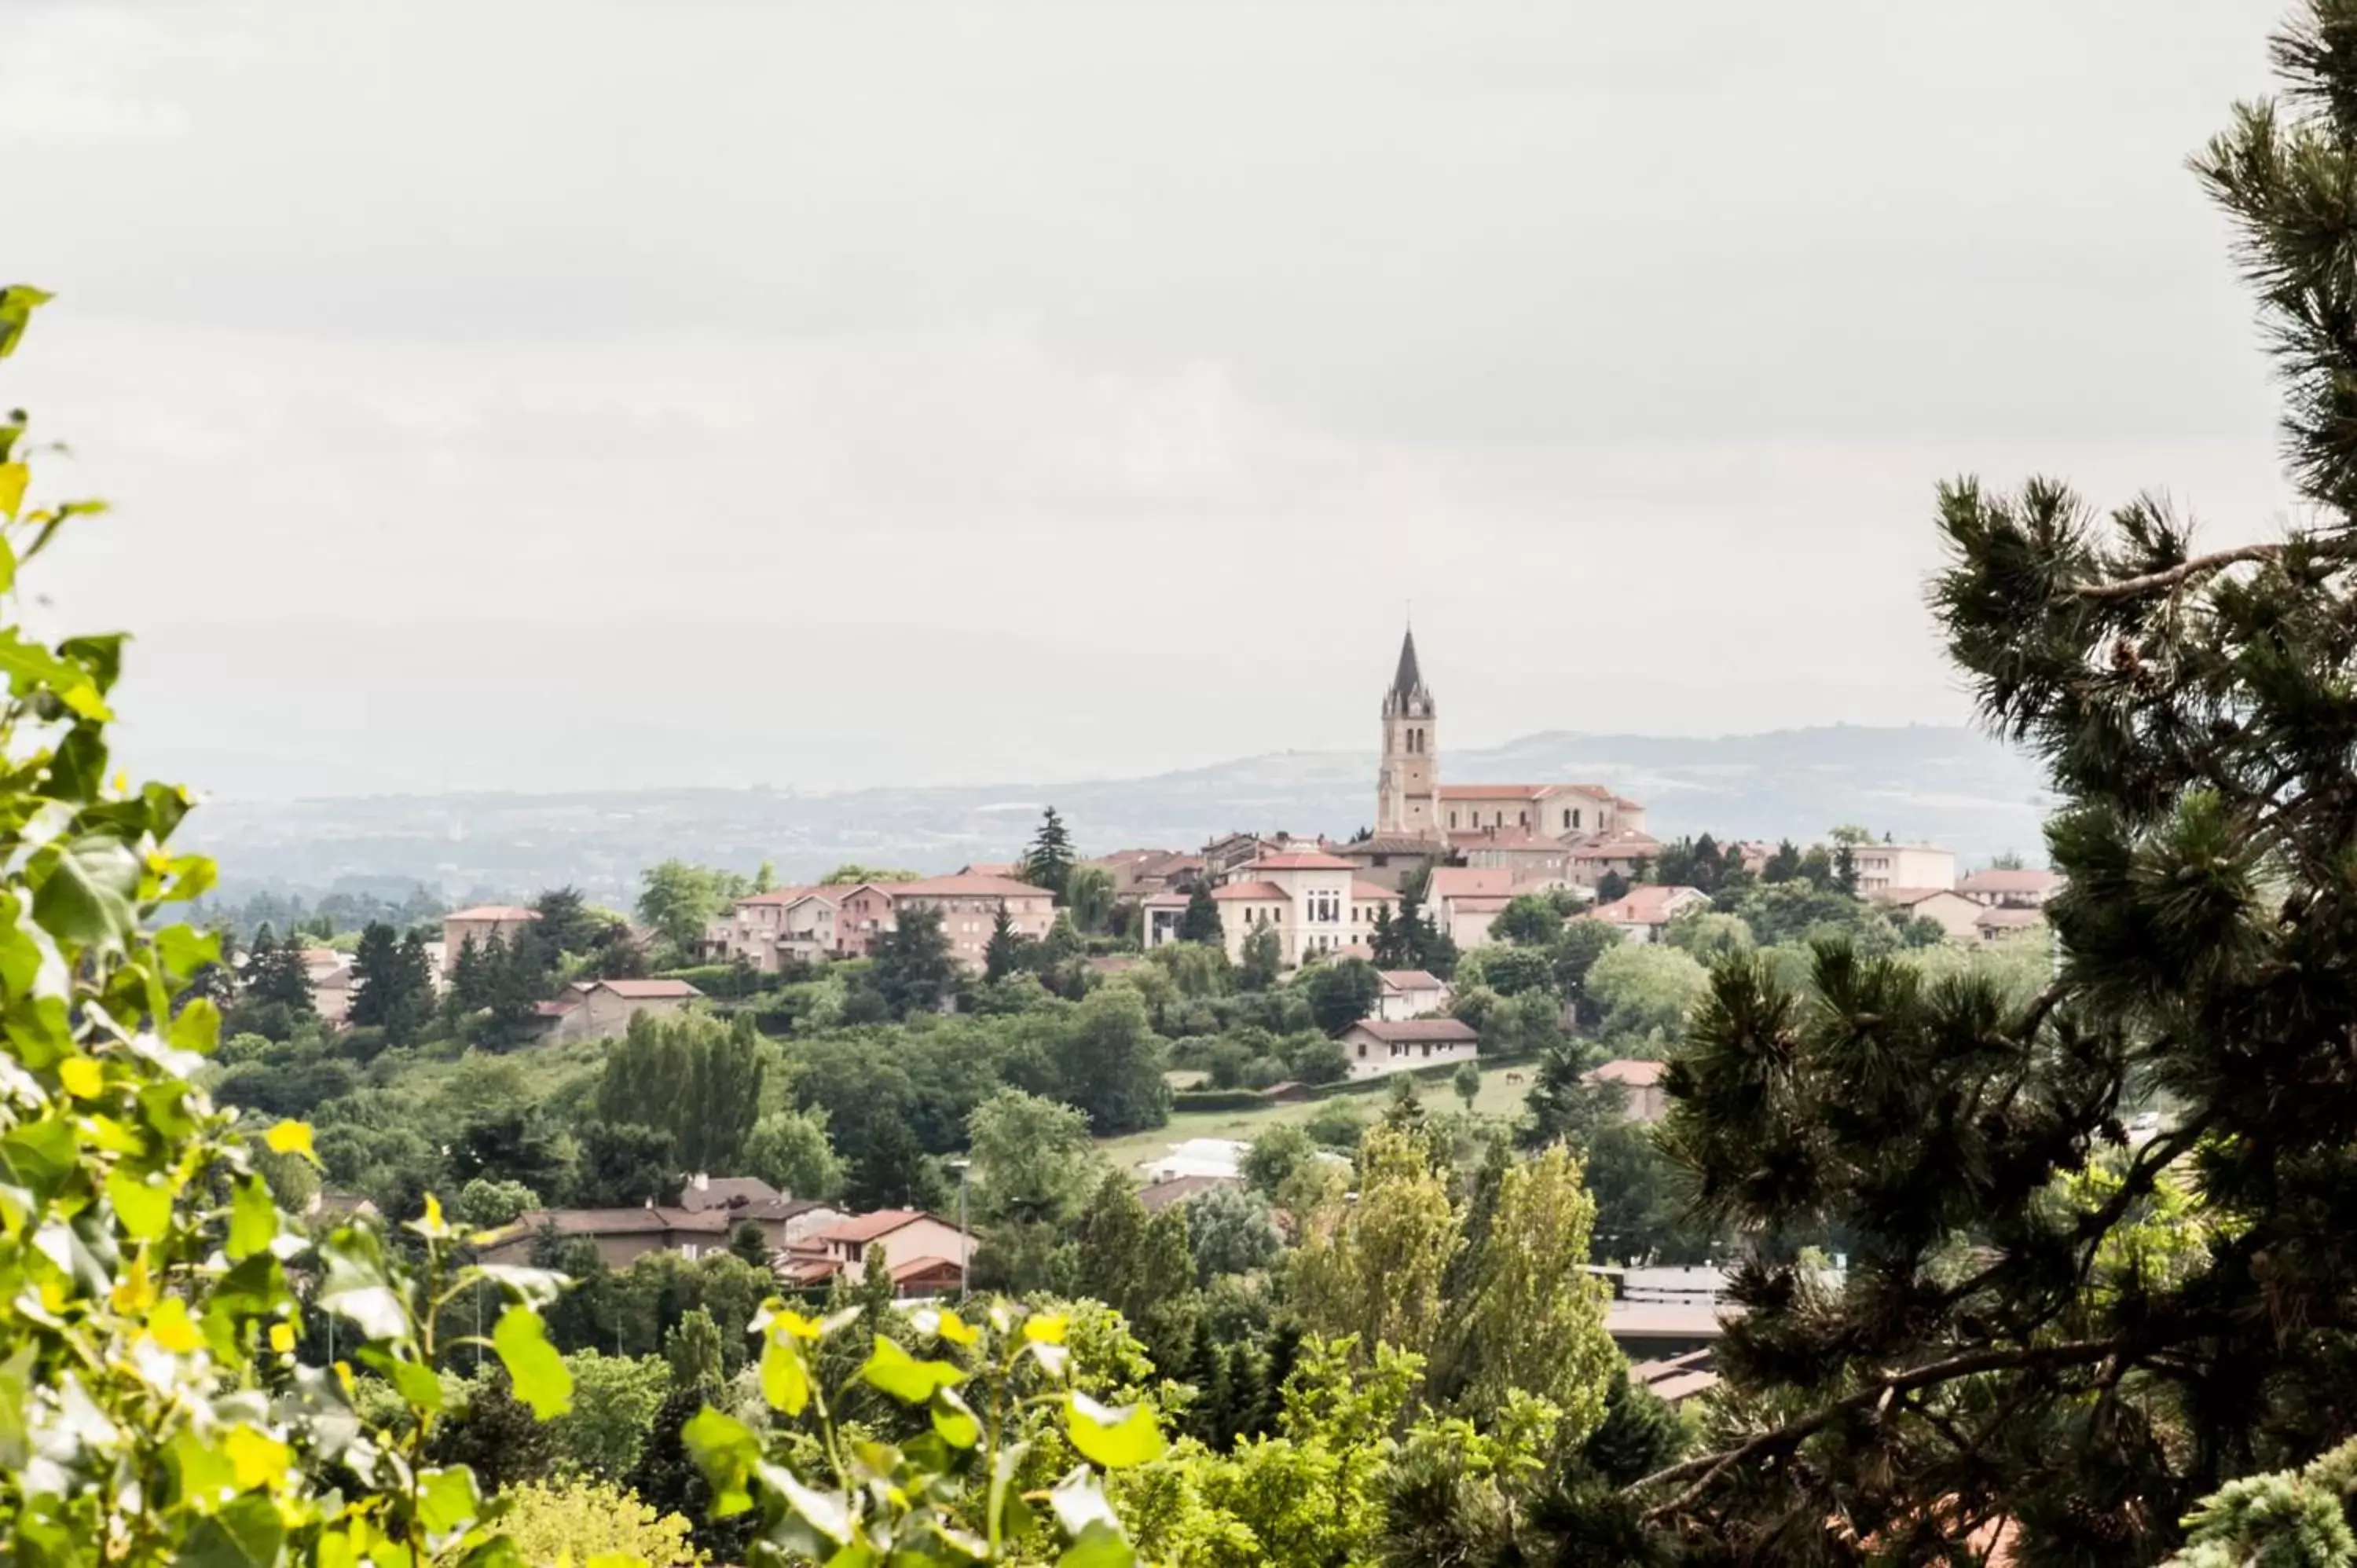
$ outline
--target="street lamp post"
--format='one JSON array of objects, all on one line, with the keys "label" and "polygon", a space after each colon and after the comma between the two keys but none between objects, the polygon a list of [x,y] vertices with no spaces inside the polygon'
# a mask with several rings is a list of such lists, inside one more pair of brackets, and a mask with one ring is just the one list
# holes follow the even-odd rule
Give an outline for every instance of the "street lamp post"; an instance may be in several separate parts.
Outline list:
[{"label": "street lamp post", "polygon": [[961,1242],[960,1252],[960,1304],[964,1304],[970,1289],[970,1258],[972,1246],[967,1220],[967,1195],[968,1176],[972,1163],[970,1159],[961,1158],[950,1162],[958,1174],[958,1226]]}]

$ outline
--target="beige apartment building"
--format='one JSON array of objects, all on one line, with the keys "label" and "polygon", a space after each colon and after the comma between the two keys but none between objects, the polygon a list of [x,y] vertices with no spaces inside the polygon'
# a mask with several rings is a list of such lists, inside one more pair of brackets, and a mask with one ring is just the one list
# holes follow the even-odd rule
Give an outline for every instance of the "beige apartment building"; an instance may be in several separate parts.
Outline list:
[{"label": "beige apartment building", "polygon": [[1232,880],[1211,890],[1211,897],[1219,906],[1225,945],[1232,961],[1241,961],[1244,940],[1254,931],[1266,928],[1277,935],[1284,965],[1292,969],[1311,957],[1340,953],[1363,954],[1380,914],[1396,914],[1400,897],[1395,891],[1357,879],[1351,861],[1319,852],[1288,852],[1263,856],[1234,869]]},{"label": "beige apartment building", "polygon": [[727,911],[708,922],[699,950],[705,961],[732,962],[742,960],[764,973],[777,973],[788,961],[809,961],[834,954],[837,887],[798,886],[775,889],[736,900]]},{"label": "beige apartment building", "polygon": [[1867,843],[1852,848],[1858,893],[1867,897],[1890,889],[1953,888],[1957,881],[1955,855],[1950,851],[1928,845],[1905,845]]},{"label": "beige apartment building", "polygon": [[515,936],[539,918],[537,912],[528,908],[511,906],[481,906],[463,909],[443,917],[443,977],[447,979],[450,966],[455,965],[462,947],[470,940],[476,950],[480,953],[495,938],[504,945],[511,943]]},{"label": "beige apartment building", "polygon": [[999,911],[1004,908],[1017,935],[1036,940],[1046,937],[1056,918],[1052,896],[1047,890],[1005,877],[986,875],[961,875],[873,886],[886,896],[891,923],[911,910],[929,910],[938,914],[952,957],[970,969],[981,970]]}]

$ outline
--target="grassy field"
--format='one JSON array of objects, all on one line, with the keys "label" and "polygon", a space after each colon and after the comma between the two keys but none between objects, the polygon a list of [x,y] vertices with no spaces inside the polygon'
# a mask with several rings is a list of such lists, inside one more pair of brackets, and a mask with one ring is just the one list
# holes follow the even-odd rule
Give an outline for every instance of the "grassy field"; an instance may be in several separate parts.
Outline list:
[{"label": "grassy field", "polygon": [[[1162,1155],[1170,1144],[1196,1137],[1251,1140],[1260,1130],[1284,1122],[1306,1121],[1332,1100],[1320,1100],[1243,1111],[1176,1113],[1165,1128],[1099,1141],[1098,1152],[1112,1166],[1135,1175],[1137,1163]],[[1485,1115],[1511,1116],[1519,1112],[1526,1097],[1531,1063],[1486,1069],[1474,1109]],[[1457,1108],[1457,1101],[1446,1079],[1417,1080],[1426,1104],[1436,1110]],[[1379,1113],[1388,1085],[1375,1091],[1338,1097],[1343,1103],[1362,1106],[1370,1118]],[[1526,1081],[1508,1084],[1510,1073]]]}]

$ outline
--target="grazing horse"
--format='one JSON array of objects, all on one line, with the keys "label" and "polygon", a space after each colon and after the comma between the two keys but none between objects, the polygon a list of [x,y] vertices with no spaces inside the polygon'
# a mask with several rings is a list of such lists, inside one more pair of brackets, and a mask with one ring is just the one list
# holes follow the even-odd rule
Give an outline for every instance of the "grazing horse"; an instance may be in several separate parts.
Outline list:
[{"label": "grazing horse", "polygon": [[1521,1072],[1509,1071],[1505,1076],[1505,1081],[1509,1084],[1519,1084],[1524,1082],[1523,1076]]}]

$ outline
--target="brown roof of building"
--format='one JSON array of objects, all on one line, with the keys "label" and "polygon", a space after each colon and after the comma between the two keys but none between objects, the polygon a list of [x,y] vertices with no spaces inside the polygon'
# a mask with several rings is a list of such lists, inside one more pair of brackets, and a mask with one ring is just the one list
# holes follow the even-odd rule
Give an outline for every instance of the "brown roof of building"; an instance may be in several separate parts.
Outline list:
[{"label": "brown roof of building", "polygon": [[894,897],[1050,897],[1049,890],[997,875],[959,875],[910,882],[876,885],[879,889]]},{"label": "brown roof of building", "polygon": [[2045,915],[2040,910],[2025,908],[1992,908],[1984,910],[1975,920],[1975,927],[1988,929],[2020,929],[2045,923]]},{"label": "brown roof of building", "polygon": [[2062,879],[2057,873],[2043,869],[1992,869],[1972,872],[1958,882],[1958,890],[1964,893],[2029,894],[2048,892],[2058,886]]},{"label": "brown roof of building", "polygon": [[974,863],[962,867],[957,875],[990,876],[1015,880],[1018,875],[1020,868],[1017,863]]},{"label": "brown roof of building", "polygon": [[631,1000],[684,999],[703,996],[703,993],[690,983],[675,979],[603,979],[585,983],[584,989],[605,989],[620,997]]},{"label": "brown roof of building", "polygon": [[1448,836],[1451,846],[1460,851],[1496,849],[1528,851],[1563,851],[1566,847],[1562,841],[1525,827],[1514,825],[1450,832]]},{"label": "brown roof of building", "polygon": [[507,921],[539,918],[538,912],[527,908],[512,906],[479,906],[454,912],[442,917],[446,920]]},{"label": "brown roof of building", "polygon": [[525,1212],[515,1223],[528,1232],[548,1228],[562,1235],[606,1236],[675,1231],[696,1233],[726,1234],[733,1218],[726,1210],[714,1209],[700,1212],[675,1207],[646,1207],[596,1209],[544,1209]]},{"label": "brown roof of building", "polygon": [[1186,1176],[1151,1184],[1139,1189],[1136,1195],[1142,1206],[1151,1212],[1157,1212],[1173,1205],[1184,1202],[1217,1187],[1238,1185],[1238,1178],[1203,1176]]},{"label": "brown roof of building", "polygon": [[1383,902],[1398,902],[1402,897],[1397,891],[1361,880],[1354,879],[1351,884],[1351,896],[1354,900]]},{"label": "brown roof of building", "polygon": [[1249,870],[1355,870],[1353,863],[1331,854],[1317,852],[1286,852],[1257,858],[1241,869]]},{"label": "brown roof of building", "polygon": [[1211,890],[1211,897],[1216,901],[1288,901],[1292,896],[1279,886],[1266,881],[1225,884]]},{"label": "brown roof of building", "polygon": [[1422,835],[1404,833],[1378,833],[1370,837],[1331,846],[1333,853],[1345,856],[1388,854],[1420,855],[1433,857],[1439,855],[1444,847],[1438,839]]},{"label": "brown roof of building", "polygon": [[1430,991],[1443,988],[1443,983],[1429,972],[1418,970],[1379,971],[1379,979],[1384,987],[1395,991]]},{"label": "brown roof of building", "polygon": [[809,1240],[818,1241],[860,1244],[869,1242],[920,1220],[937,1218],[925,1211],[909,1209],[885,1209],[853,1217],[814,1233]]},{"label": "brown roof of building", "polygon": [[811,896],[826,894],[831,890],[814,884],[774,888],[734,900],[732,907],[739,908],[750,906],[790,905]]},{"label": "brown roof of building", "polygon": [[681,1192],[679,1206],[692,1211],[733,1208],[758,1201],[766,1202],[780,1198],[783,1195],[761,1178],[749,1176],[719,1176],[707,1178],[700,1188],[692,1180]]},{"label": "brown roof of building", "polygon": [[924,1256],[890,1264],[888,1271],[895,1283],[906,1283],[914,1279],[931,1276],[952,1279],[962,1277],[963,1271],[956,1260],[931,1256]]},{"label": "brown roof of building", "polygon": [[1514,875],[1509,867],[1436,867],[1431,873],[1427,886],[1427,897],[1435,901],[1459,899],[1469,897],[1509,896]]},{"label": "brown roof of building", "polygon": [[1891,887],[1868,890],[1867,897],[1876,901],[1903,908],[1911,908],[1932,897],[1943,895],[1961,897],[1955,890],[1944,887]]},{"label": "brown roof of building", "polygon": [[1470,1026],[1456,1018],[1433,1018],[1398,1021],[1373,1019],[1363,1020],[1351,1026],[1352,1030],[1364,1030],[1383,1043],[1410,1043],[1431,1042],[1465,1043],[1478,1040],[1478,1032]]},{"label": "brown roof of building", "polygon": [[1591,837],[1572,845],[1571,853],[1575,860],[1633,860],[1655,857],[1663,846],[1658,839],[1649,834],[1632,832]]},{"label": "brown roof of building", "polygon": [[1652,1087],[1660,1082],[1666,1065],[1659,1061],[1623,1058],[1608,1061],[1590,1070],[1586,1076],[1592,1080],[1618,1084],[1631,1088]]},{"label": "brown roof of building", "polygon": [[1667,922],[1678,907],[1689,906],[1697,900],[1707,903],[1707,896],[1689,886],[1648,885],[1631,889],[1626,897],[1593,910],[1591,917],[1623,925],[1654,925]]}]

